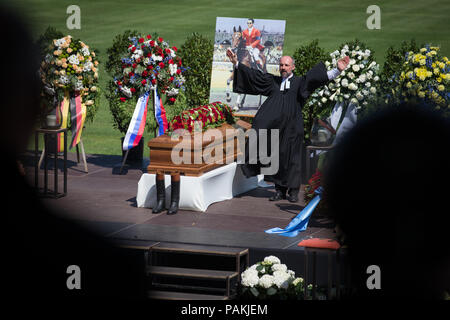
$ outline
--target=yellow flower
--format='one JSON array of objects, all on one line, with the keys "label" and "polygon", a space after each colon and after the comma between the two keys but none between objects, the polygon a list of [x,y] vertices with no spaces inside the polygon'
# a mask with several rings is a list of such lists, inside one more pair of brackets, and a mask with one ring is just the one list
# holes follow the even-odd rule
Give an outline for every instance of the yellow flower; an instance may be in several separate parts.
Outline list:
[{"label": "yellow flower", "polygon": [[421,48],[420,51],[422,53],[427,51],[427,49],[425,48]]},{"label": "yellow flower", "polygon": [[443,60],[446,62],[450,60],[445,56],[444,55]]},{"label": "yellow flower", "polygon": [[442,79],[440,75],[437,79],[437,80],[440,84],[442,81]]},{"label": "yellow flower", "polygon": [[434,67],[433,72],[435,75],[439,75],[440,71],[439,68],[435,68]]},{"label": "yellow flower", "polygon": [[408,83],[406,85],[407,88],[411,88],[412,86],[411,82],[409,80]]},{"label": "yellow flower", "polygon": [[424,98],[425,96],[425,92],[421,91],[418,91],[417,93],[420,98]]},{"label": "yellow flower", "polygon": [[444,85],[439,85],[438,88],[439,91],[444,91],[445,89]]},{"label": "yellow flower", "polygon": [[427,77],[431,77],[433,73],[431,71],[427,71]]},{"label": "yellow flower", "polygon": [[425,65],[426,63],[426,59],[420,59],[419,63],[421,64],[419,65]]}]

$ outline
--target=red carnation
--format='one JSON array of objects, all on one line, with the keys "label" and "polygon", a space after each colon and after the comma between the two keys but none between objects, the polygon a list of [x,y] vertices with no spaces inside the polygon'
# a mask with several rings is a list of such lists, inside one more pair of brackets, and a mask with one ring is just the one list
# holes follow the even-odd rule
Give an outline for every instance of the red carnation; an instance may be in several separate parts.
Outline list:
[{"label": "red carnation", "polygon": [[151,40],[153,41],[150,41],[150,46],[153,47],[155,46],[155,41]]},{"label": "red carnation", "polygon": [[174,63],[173,59],[171,59],[167,62],[170,64],[174,64]]},{"label": "red carnation", "polygon": [[147,77],[148,75],[148,73],[145,69],[142,73],[143,78],[144,77]]},{"label": "red carnation", "polygon": [[177,69],[176,73],[177,71],[177,74],[181,74],[181,69]]},{"label": "red carnation", "polygon": [[156,79],[152,79],[151,81],[153,85],[156,84]]},{"label": "red carnation", "polygon": [[174,49],[172,50],[177,51],[177,48],[175,46],[171,48]]},{"label": "red carnation", "polygon": [[171,81],[171,83],[174,79],[174,77],[170,77],[169,81]]},{"label": "red carnation", "polygon": [[175,102],[176,99],[174,97],[170,97],[172,98],[169,98],[170,102],[173,102],[171,103]]},{"label": "red carnation", "polygon": [[139,43],[143,43],[145,41],[144,38],[140,37],[142,38],[139,38],[138,42],[139,40]]},{"label": "red carnation", "polygon": [[122,85],[121,81],[117,81],[117,85],[121,86]]},{"label": "red carnation", "polygon": [[165,51],[168,55],[169,54],[171,53],[170,49],[166,48]]},{"label": "red carnation", "polygon": [[133,68],[136,68],[137,66],[136,62],[135,64],[134,62],[132,65]]},{"label": "red carnation", "polygon": [[162,37],[158,37],[158,41],[161,42],[163,42],[163,38]]},{"label": "red carnation", "polygon": [[127,101],[126,100],[126,98],[124,97],[120,97],[120,101],[123,102]]},{"label": "red carnation", "polygon": [[151,35],[147,35],[147,37],[146,35],[147,39],[151,39]]},{"label": "red carnation", "polygon": [[131,72],[127,75],[131,78],[133,76],[135,75],[133,74],[135,73]]},{"label": "red carnation", "polygon": [[153,66],[152,65],[148,65],[147,68],[149,70],[153,69]]},{"label": "red carnation", "polygon": [[134,88],[130,88],[130,91],[133,93],[137,92],[136,91],[136,89]]},{"label": "red carnation", "polygon": [[132,47],[131,51],[134,52],[136,49],[136,47]]},{"label": "red carnation", "polygon": [[182,62],[182,61],[181,57],[178,61],[178,65],[181,66]]},{"label": "red carnation", "polygon": [[144,79],[141,81],[142,85],[145,85],[147,83],[146,79]]},{"label": "red carnation", "polygon": [[159,63],[160,68],[164,68],[165,66],[166,65],[162,62]]}]

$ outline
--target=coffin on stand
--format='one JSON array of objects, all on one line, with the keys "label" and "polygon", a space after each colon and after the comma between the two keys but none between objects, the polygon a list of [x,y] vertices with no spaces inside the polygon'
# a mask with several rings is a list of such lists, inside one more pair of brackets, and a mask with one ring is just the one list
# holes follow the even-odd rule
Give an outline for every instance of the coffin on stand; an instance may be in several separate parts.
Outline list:
[{"label": "coffin on stand", "polygon": [[[250,128],[250,124],[239,119],[234,126],[226,123],[215,129],[221,133],[223,139],[218,139],[209,131],[214,129],[209,129],[201,134],[201,140],[197,142],[194,134],[186,134],[175,139],[165,134],[149,141],[148,145],[150,149],[150,163],[147,169],[149,173],[153,174],[160,173],[169,174],[177,172],[186,176],[200,176],[205,173],[219,167],[236,161],[240,151],[238,143],[238,129],[246,130]],[[210,156],[216,159],[216,151],[218,147],[222,150],[221,161],[216,161],[212,162],[205,159],[204,155]],[[181,163],[174,163],[172,157],[172,151],[180,158],[189,160]],[[199,138],[200,134],[196,136]]]},{"label": "coffin on stand", "polygon": [[[235,161],[239,154],[239,150],[237,134],[239,128],[246,130],[252,126],[248,123],[240,120],[233,126],[225,124],[218,128],[222,134],[222,139],[206,139],[204,132],[202,143],[194,146],[193,136],[191,134],[191,140],[180,137],[173,141],[170,136],[165,135],[155,138],[148,142],[150,149],[150,164],[147,168],[148,172],[141,177],[138,185],[137,206],[152,208],[156,203],[156,173],[165,173],[166,207],[169,205],[171,180],[169,174],[179,172],[181,176],[181,186],[179,208],[185,210],[206,211],[209,205],[213,203],[230,199],[237,195],[251,190],[257,187],[259,182],[263,180],[263,176],[246,178],[243,174]],[[172,162],[171,155],[173,148],[181,149],[184,147],[191,147],[190,163],[176,164]],[[216,148],[221,148],[223,152],[222,157],[222,163],[207,163],[203,157],[201,163],[194,163],[194,159],[205,154],[211,154],[214,158]],[[178,150],[180,156],[182,158],[184,150]],[[226,153],[227,143],[230,148]]]}]

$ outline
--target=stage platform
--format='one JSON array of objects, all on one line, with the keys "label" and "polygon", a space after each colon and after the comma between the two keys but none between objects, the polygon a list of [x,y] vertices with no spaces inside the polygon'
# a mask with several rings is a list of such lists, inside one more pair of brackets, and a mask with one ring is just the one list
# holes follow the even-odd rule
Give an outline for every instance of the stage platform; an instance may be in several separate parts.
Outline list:
[{"label": "stage platform", "polygon": [[[271,202],[267,199],[275,192],[273,187],[255,189],[232,199],[211,204],[205,212],[198,212],[181,210],[175,215],[169,216],[165,212],[153,215],[150,208],[137,208],[136,201],[138,182],[148,163],[148,158],[137,164],[125,166],[123,173],[119,174],[122,158],[118,156],[104,155],[87,155],[88,173],[84,172],[84,164],[77,162],[76,154],[68,152],[68,163],[67,196],[57,199],[43,199],[44,202],[58,214],[81,224],[90,230],[110,239],[181,243],[248,248],[250,253],[250,265],[269,255],[276,255],[293,270],[301,273],[303,269],[303,249],[296,245],[303,239],[312,237],[327,238],[335,238],[334,227],[329,219],[313,215],[306,230],[293,238],[276,235],[266,234],[264,230],[276,227],[284,228],[304,207],[302,193],[298,203],[291,203],[286,200]],[[23,161],[28,181],[34,186],[34,164],[33,153],[24,154]],[[59,185],[62,189],[62,159],[59,163]],[[43,168],[39,169],[39,185],[43,185]],[[53,174],[49,171],[49,186],[53,189]]]}]

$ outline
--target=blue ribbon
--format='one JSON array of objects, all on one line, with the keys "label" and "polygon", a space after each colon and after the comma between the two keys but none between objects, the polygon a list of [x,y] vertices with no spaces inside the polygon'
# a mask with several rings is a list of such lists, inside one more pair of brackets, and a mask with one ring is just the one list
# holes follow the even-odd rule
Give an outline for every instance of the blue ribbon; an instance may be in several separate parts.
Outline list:
[{"label": "blue ribbon", "polygon": [[293,237],[297,236],[299,232],[306,230],[309,220],[309,219],[313,212],[316,207],[320,201],[323,189],[324,188],[320,187],[315,190],[316,195],[317,194],[301,212],[291,221],[287,227],[283,229],[279,228],[274,228],[266,230],[265,232],[271,234],[276,234],[289,237]]}]

